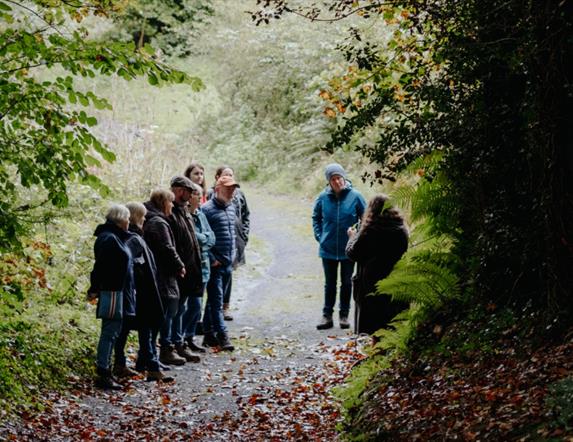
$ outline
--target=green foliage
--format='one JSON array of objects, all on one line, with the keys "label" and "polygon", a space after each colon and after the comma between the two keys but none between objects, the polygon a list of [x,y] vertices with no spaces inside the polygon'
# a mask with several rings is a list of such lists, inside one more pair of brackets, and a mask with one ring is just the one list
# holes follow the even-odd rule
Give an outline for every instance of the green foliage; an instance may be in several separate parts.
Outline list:
[{"label": "green foliage", "polygon": [[[573,118],[573,66],[565,60],[573,58],[573,4],[547,0],[540,6],[514,0],[472,1],[461,7],[457,1],[431,1],[407,0],[391,2],[365,0],[323,3],[267,0],[254,17],[260,23],[294,13],[315,20],[338,21],[351,16],[363,16],[366,20],[363,26],[354,26],[342,48],[349,68],[341,74],[335,73],[323,95],[332,114],[338,114],[339,125],[329,146],[344,144],[361,152],[380,166],[372,177],[394,179],[397,173],[417,158],[435,150],[443,153],[442,173],[451,185],[443,188],[455,208],[445,223],[455,226],[454,247],[460,260],[460,273],[468,282],[468,290],[485,302],[494,292],[501,302],[525,305],[531,300],[551,318],[558,312],[565,322],[571,322],[573,307],[569,294],[573,285],[573,250],[570,239],[573,235],[572,177],[573,165],[570,154],[571,122]],[[392,31],[391,37],[376,30],[381,28]]]},{"label": "green foliage", "polygon": [[5,2],[0,19],[0,218],[0,249],[17,244],[27,225],[31,223],[29,211],[49,202],[58,208],[65,207],[69,201],[68,186],[71,181],[78,181],[104,193],[109,189],[94,172],[104,162],[114,161],[115,154],[95,137],[91,128],[97,124],[97,119],[81,108],[110,109],[109,102],[90,91],[84,92],[76,89],[74,77],[119,76],[127,81],[143,75],[154,85],[170,83],[187,83],[197,90],[202,86],[200,80],[166,66],[154,58],[148,47],[136,52],[133,45],[110,41],[100,42],[89,39],[87,29],[72,25],[72,20],[79,23],[89,14],[104,15],[116,8],[117,2],[110,1],[86,3],[52,2]]},{"label": "green foliage", "polygon": [[114,20],[116,21],[119,32],[128,34],[135,45],[140,48],[149,43],[160,49],[168,55],[185,56],[191,54],[193,42],[198,26],[205,23],[208,18],[214,11],[209,0],[136,0],[128,3],[127,7],[115,15]]},{"label": "green foliage", "polygon": [[548,391],[548,395],[546,399],[546,405],[553,413],[555,424],[568,430],[573,428],[573,377],[567,377],[556,382],[550,385]]}]

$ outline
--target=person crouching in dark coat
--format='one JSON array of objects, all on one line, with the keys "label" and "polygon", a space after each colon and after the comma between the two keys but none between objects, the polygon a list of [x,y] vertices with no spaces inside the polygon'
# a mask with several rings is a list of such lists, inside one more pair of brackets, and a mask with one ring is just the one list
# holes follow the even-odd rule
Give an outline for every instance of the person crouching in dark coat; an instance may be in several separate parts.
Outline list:
[{"label": "person crouching in dark coat", "polygon": [[406,251],[408,246],[408,231],[401,216],[399,211],[393,208],[383,208],[388,198],[384,195],[379,195],[372,198],[369,203],[361,225],[358,231],[352,227],[348,229],[349,241],[346,247],[346,255],[353,261],[357,263],[357,270],[353,278],[354,287],[353,292],[355,303],[355,332],[371,334],[384,327],[401,311],[408,307],[408,303],[392,300],[391,294],[376,294],[376,283],[389,275],[396,263]]},{"label": "person crouching in dark coat", "polygon": [[[157,281],[164,309],[164,319],[159,332],[163,336],[170,334],[173,320],[178,310],[179,298],[178,277],[184,277],[186,272],[185,266],[176,249],[174,236],[168,218],[172,214],[174,195],[170,190],[159,189],[152,192],[149,201],[144,204],[148,211],[144,225],[144,239],[153,253],[157,268]],[[176,365],[185,365],[185,359],[179,356],[175,350],[174,346],[167,346],[161,349],[164,357],[168,356],[170,363]]]},{"label": "person crouching in dark coat", "polygon": [[[106,215],[106,222],[97,226],[94,234],[97,238],[94,244],[95,261],[90,277],[89,300],[98,298],[98,317],[102,319],[102,327],[97,349],[97,372],[96,387],[106,389],[122,389],[121,385],[117,384],[112,376],[111,367],[111,357],[115,342],[122,328],[122,322],[124,318],[135,315],[135,301],[132,257],[129,249],[125,243],[128,238],[129,211],[125,206],[116,204],[111,206]],[[109,304],[106,309],[100,309],[104,304],[104,296]]]}]

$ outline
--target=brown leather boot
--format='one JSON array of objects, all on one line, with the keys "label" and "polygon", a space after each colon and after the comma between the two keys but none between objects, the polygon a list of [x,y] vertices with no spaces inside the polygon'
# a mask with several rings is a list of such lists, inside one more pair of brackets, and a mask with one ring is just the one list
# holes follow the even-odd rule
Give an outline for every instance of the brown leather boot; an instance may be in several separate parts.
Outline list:
[{"label": "brown leather boot", "polygon": [[167,383],[171,383],[175,381],[173,377],[167,376],[166,376],[160,371],[149,371],[147,377],[147,381],[150,382]]},{"label": "brown leather boot", "polygon": [[197,355],[193,354],[186,343],[182,344],[178,344],[176,347],[177,354],[182,357],[188,362],[191,362],[196,363],[200,362],[200,357]]},{"label": "brown leather boot", "polygon": [[168,346],[162,346],[160,352],[160,362],[164,364],[171,365],[185,365],[186,359],[178,355],[173,345]]}]

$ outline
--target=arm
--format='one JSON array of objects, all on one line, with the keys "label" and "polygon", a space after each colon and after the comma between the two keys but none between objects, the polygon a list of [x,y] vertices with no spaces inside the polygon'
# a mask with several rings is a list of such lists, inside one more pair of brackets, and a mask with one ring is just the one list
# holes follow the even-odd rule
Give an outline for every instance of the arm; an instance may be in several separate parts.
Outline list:
[{"label": "arm", "polygon": [[319,242],[322,235],[322,202],[319,195],[315,201],[313,209],[312,219],[313,225],[314,239]]},{"label": "arm", "polygon": [[174,269],[173,274],[180,273],[184,266],[184,265],[177,252],[171,234],[169,227],[164,223],[155,223],[152,228],[145,231],[145,239],[148,243],[155,256],[156,261],[164,263],[166,267]]},{"label": "arm", "polygon": [[206,251],[212,248],[215,243],[216,239],[215,235],[209,224],[209,223],[205,215],[201,213],[199,213],[197,218],[200,224],[200,228],[201,232],[197,231],[196,233],[197,239],[202,250]]},{"label": "arm", "polygon": [[245,243],[248,242],[249,235],[250,231],[250,212],[245,195],[242,192],[241,218],[242,226],[242,232]]},{"label": "arm", "polygon": [[370,236],[368,232],[368,228],[363,228],[357,233],[351,236],[346,246],[345,252],[348,258],[355,262],[360,262],[369,261],[374,256],[373,249],[376,245],[376,242]]}]

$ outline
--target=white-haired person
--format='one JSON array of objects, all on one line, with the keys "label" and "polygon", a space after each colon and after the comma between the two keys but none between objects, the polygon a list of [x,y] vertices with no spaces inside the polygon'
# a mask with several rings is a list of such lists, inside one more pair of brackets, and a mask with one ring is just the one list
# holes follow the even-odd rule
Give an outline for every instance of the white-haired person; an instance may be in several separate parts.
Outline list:
[{"label": "white-haired person", "polygon": [[124,205],[114,204],[108,210],[105,223],[98,225],[95,231],[96,240],[94,246],[95,263],[90,276],[90,287],[88,291],[89,298],[98,298],[97,317],[102,320],[101,332],[97,349],[97,372],[96,387],[106,389],[118,389],[123,388],[112,378],[111,365],[111,357],[115,342],[121,330],[123,318],[127,316],[135,316],[135,300],[132,256],[126,242],[130,235],[128,231],[130,212]]}]

